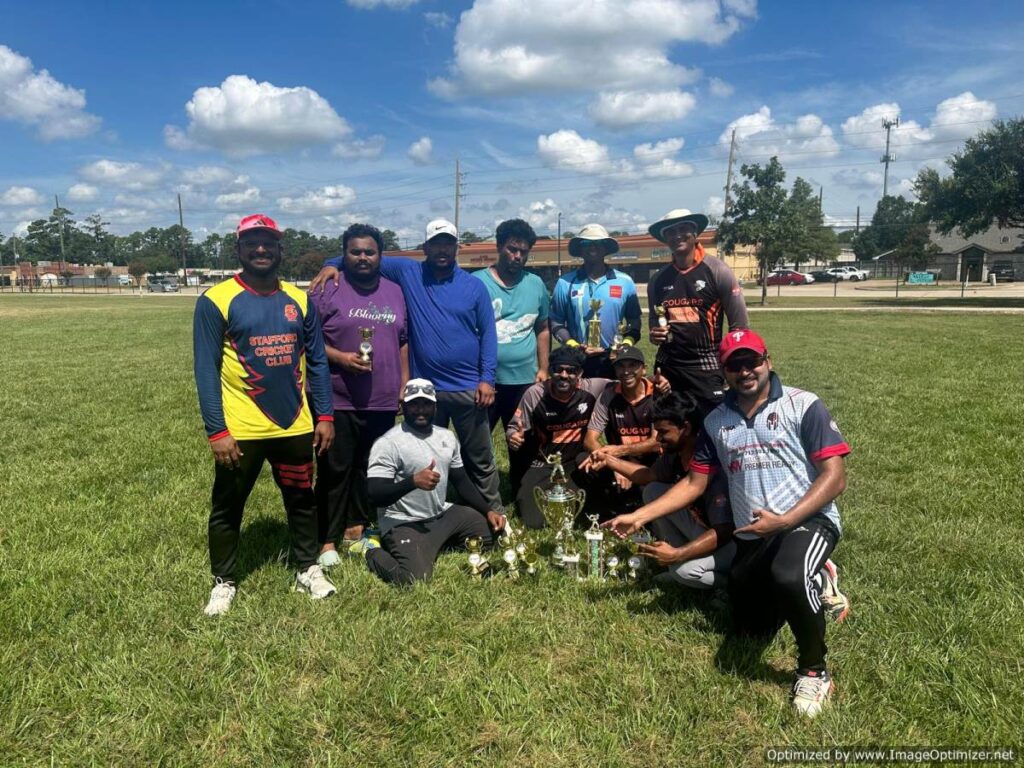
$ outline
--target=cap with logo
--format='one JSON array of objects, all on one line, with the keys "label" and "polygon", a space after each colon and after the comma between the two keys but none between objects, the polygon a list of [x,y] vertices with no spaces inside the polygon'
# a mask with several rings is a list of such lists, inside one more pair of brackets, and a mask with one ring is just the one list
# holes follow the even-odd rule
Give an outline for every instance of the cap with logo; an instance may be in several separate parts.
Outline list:
[{"label": "cap with logo", "polygon": [[761,355],[767,354],[767,349],[764,340],[756,333],[749,329],[740,329],[726,333],[719,347],[719,362],[724,365],[728,358],[736,352],[742,350],[749,350]]},{"label": "cap with logo", "polygon": [[619,347],[615,352],[613,364],[629,360],[636,361],[643,365],[646,365],[645,357],[641,349],[632,344],[628,344]]},{"label": "cap with logo", "polygon": [[236,235],[240,236],[245,232],[253,230],[264,230],[273,234],[277,239],[281,239],[282,233],[277,224],[272,218],[263,214],[252,214],[241,219],[236,230]]},{"label": "cap with logo", "polygon": [[421,398],[429,400],[436,403],[437,401],[435,388],[432,382],[426,379],[420,378],[415,378],[408,381],[405,385],[402,392],[402,402],[408,402],[412,400]]},{"label": "cap with logo", "polygon": [[444,235],[448,235],[458,240],[458,231],[454,224],[443,218],[430,221],[426,226],[424,244],[437,236]]}]

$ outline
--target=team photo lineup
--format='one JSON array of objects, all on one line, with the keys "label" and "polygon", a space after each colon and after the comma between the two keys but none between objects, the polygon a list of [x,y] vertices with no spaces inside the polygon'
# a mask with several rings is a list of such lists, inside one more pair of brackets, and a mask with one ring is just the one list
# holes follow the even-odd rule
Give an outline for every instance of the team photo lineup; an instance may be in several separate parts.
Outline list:
[{"label": "team photo lineup", "polygon": [[[237,223],[238,274],[208,289],[196,302],[193,331],[195,380],[202,416],[215,464],[208,532],[212,587],[204,614],[222,616],[245,594],[236,574],[244,507],[265,463],[269,463],[285,508],[296,591],[318,600],[337,593],[329,574],[345,557],[361,559],[380,580],[399,587],[429,580],[441,552],[469,547],[471,564],[480,562],[480,552],[556,526],[548,510],[564,495],[574,501],[557,549],[563,563],[577,563],[568,549],[574,527],[588,538],[631,543],[630,574],[642,559],[658,588],[704,591],[709,605],[729,616],[730,633],[767,643],[787,624],[798,648],[791,704],[801,715],[817,716],[835,689],[826,664],[826,623],[841,623],[849,611],[833,555],[843,530],[836,500],[846,488],[845,459],[851,450],[821,398],[782,381],[773,369],[769,340],[750,327],[742,290],[726,263],[706,253],[698,241],[708,217],[680,207],[650,226],[649,233],[669,248],[672,260],[650,281],[644,306],[632,279],[606,262],[620,247],[600,223],[587,224],[567,245],[578,265],[560,275],[550,296],[542,278],[526,269],[537,235],[526,221],[514,218],[497,225],[495,264],[471,273],[458,266],[458,230],[444,218],[426,224],[421,261],[385,255],[382,234],[371,224],[353,224],[341,235],[343,254],[327,260],[307,292],[279,279],[282,230],[269,215],[251,214]],[[499,422],[509,459],[510,495],[502,499],[493,434]],[[614,576],[619,560],[594,551],[588,567]],[[649,360],[640,347],[645,313],[655,356]]]}]

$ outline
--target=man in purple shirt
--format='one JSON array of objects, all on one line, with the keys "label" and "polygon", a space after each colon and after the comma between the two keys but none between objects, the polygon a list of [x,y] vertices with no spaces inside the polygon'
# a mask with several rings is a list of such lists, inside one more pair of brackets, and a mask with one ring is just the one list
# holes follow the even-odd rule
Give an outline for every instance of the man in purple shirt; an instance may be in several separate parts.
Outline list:
[{"label": "man in purple shirt", "polygon": [[[400,286],[379,275],[383,241],[379,229],[365,224],[352,224],[342,235],[344,267],[339,282],[329,282],[323,292],[313,292],[312,298],[321,320],[331,375],[336,439],[330,451],[319,458],[316,488],[321,553],[318,561],[324,568],[338,564],[337,547],[339,540],[359,540],[369,519],[370,503],[367,493],[367,467],[371,445],[394,425],[401,390],[409,376],[406,309]],[[371,361],[365,361],[360,353],[366,328],[372,348]]]}]

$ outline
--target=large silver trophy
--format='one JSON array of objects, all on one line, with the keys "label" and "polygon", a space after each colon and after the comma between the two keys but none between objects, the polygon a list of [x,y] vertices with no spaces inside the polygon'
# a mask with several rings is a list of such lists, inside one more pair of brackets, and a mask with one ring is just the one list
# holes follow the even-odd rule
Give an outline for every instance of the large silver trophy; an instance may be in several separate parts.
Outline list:
[{"label": "large silver trophy", "polygon": [[586,494],[581,490],[575,490],[569,486],[560,454],[555,452],[545,460],[552,466],[550,478],[551,486],[545,491],[539,486],[534,487],[535,500],[549,527],[555,531],[555,549],[552,559],[555,566],[578,571],[580,557],[574,537],[573,528],[574,521],[583,508]]}]

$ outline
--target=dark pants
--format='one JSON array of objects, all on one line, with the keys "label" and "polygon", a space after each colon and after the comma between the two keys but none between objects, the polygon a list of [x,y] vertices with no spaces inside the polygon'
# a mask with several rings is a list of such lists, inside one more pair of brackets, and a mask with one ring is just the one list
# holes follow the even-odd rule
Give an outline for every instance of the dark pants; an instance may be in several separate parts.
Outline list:
[{"label": "dark pants", "polygon": [[585,378],[604,378],[615,379],[614,369],[607,351],[600,355],[588,356],[584,363],[582,375]]},{"label": "dark pants", "polygon": [[457,392],[437,392],[437,405],[434,421],[435,425],[447,428],[450,420],[459,440],[461,457],[469,478],[481,493],[491,509],[499,512],[503,511],[499,490],[498,475],[494,457],[488,418],[488,409],[476,407],[474,390]]},{"label": "dark pants", "polygon": [[335,439],[326,456],[317,456],[317,477],[314,490],[317,504],[318,539],[321,544],[341,542],[346,527],[365,525],[371,521],[371,507],[367,491],[366,475],[370,450],[374,442],[394,425],[397,411],[351,411],[335,410],[334,415]]},{"label": "dark pants", "polygon": [[[497,384],[496,388],[495,400],[489,411],[489,423],[492,434],[496,424],[500,423],[505,432],[521,400],[524,392],[531,384],[519,384],[509,385]],[[514,451],[508,450],[509,464],[509,477],[513,487],[516,487],[529,465],[529,457],[534,454],[528,454],[523,451]]]},{"label": "dark pants", "polygon": [[[527,529],[541,529],[547,527],[547,521],[535,498],[535,487],[545,491],[551,487],[550,476],[552,466],[546,464],[539,466],[530,466],[526,471],[519,486],[514,491],[519,516]],[[590,481],[585,472],[578,468],[578,463],[588,455],[584,451],[572,460],[562,460],[567,478],[566,486],[573,491],[584,490],[587,495],[584,509],[580,515],[590,512],[597,506],[593,500],[589,487]],[[582,524],[583,518],[578,516],[577,523]]]},{"label": "dark pants", "polygon": [[477,511],[463,505],[452,505],[438,517],[424,522],[406,523],[390,529],[382,538],[381,547],[369,551],[366,556],[369,570],[386,582],[398,585],[408,585],[418,580],[427,580],[431,578],[435,560],[443,548],[461,548],[468,537],[481,536],[485,548],[492,546],[492,534],[486,518]]},{"label": "dark pants", "polygon": [[714,370],[708,371],[693,367],[677,366],[669,362],[659,360],[654,364],[668,380],[672,391],[689,394],[694,397],[703,414],[706,415],[724,400],[725,383],[724,378],[720,370]]},{"label": "dark pants", "polygon": [[210,559],[213,576],[228,581],[234,580],[244,505],[262,469],[265,460],[270,462],[274,479],[280,490],[285,507],[290,535],[292,559],[301,571],[315,563],[318,555],[316,509],[312,487],[313,465],[312,432],[299,436],[258,440],[239,440],[238,445],[242,455],[237,470],[215,465],[215,477],[212,495],[212,506],[208,527]]},{"label": "dark pants", "polygon": [[729,588],[736,634],[766,639],[772,639],[783,623],[788,623],[795,637],[798,649],[798,667],[801,672],[824,670],[827,647],[825,643],[825,619],[818,587],[814,579],[835,547],[837,536],[833,527],[816,519],[811,519],[790,530],[764,540],[735,540],[737,548],[730,575]]}]

